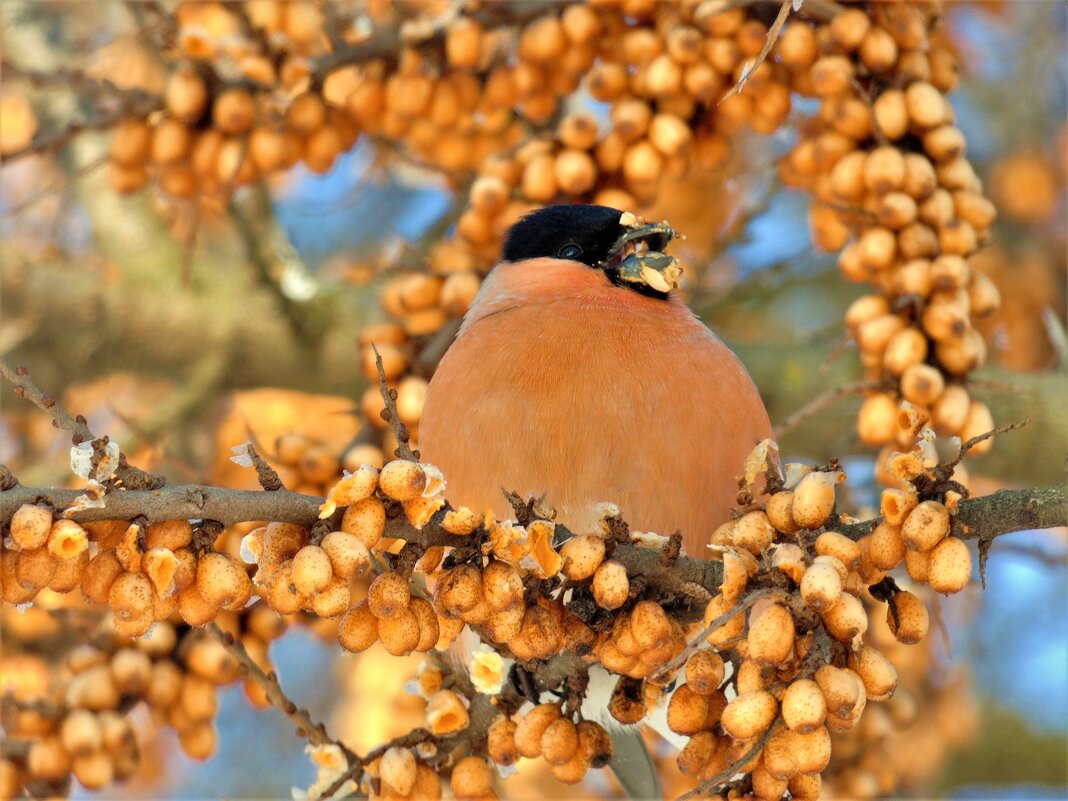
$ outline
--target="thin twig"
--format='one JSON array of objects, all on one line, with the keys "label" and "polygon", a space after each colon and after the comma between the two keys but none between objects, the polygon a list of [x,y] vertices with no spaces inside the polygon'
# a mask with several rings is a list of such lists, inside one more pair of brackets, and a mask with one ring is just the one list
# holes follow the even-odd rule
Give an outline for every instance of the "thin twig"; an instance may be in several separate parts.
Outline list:
[{"label": "thin twig", "polygon": [[876,381],[858,381],[831,389],[806,404],[778,424],[773,429],[773,437],[778,439],[791,431],[802,422],[818,413],[836,401],[844,397],[861,393],[879,387]]},{"label": "thin twig", "polygon": [[210,622],[204,628],[240,663],[241,673],[261,687],[271,705],[281,710],[296,725],[298,735],[317,745],[336,745],[340,747],[351,765],[358,758],[347,746],[329,736],[324,725],[313,720],[308,711],[300,708],[287,696],[282,688],[275,672],[266,673],[255,662],[248,653],[241,641],[228,632],[223,631],[216,622]]},{"label": "thin twig", "polygon": [[766,744],[781,725],[781,716],[760,736],[748,752],[719,773],[676,798],[676,801],[685,801],[707,792],[730,779],[739,772],[739,769],[755,757]]},{"label": "thin twig", "polygon": [[396,439],[398,444],[393,454],[399,458],[412,461],[418,461],[419,457],[410,447],[410,434],[407,428],[401,420],[396,405],[396,391],[388,387],[386,380],[382,358],[374,343],[370,344],[375,355],[379,384],[379,388],[385,407],[381,413],[382,418],[388,422]]},{"label": "thin twig", "polygon": [[721,104],[733,96],[740,93],[752,75],[764,62],[774,46],[791,11],[793,0],[784,0],[776,18],[767,33],[764,44],[751,65],[746,69],[735,84],[716,105]]},{"label": "thin twig", "polygon": [[729,610],[712,621],[700,632],[694,636],[684,649],[673,659],[658,670],[651,679],[654,682],[680,667],[688,660],[690,656],[706,642],[706,638],[714,631],[724,625],[731,619],[751,606],[762,598],[777,594],[783,594],[782,590],[768,589],[762,589],[750,593]]},{"label": "thin twig", "polygon": [[265,491],[274,492],[283,489],[284,485],[278,474],[258,452],[250,440],[245,443],[247,453],[257,473],[258,480],[261,486]]},{"label": "thin twig", "polygon": [[362,757],[355,756],[350,762],[349,768],[328,787],[321,792],[315,801],[324,801],[333,797],[349,781],[359,782],[366,766],[383,755],[391,748],[410,748],[426,742],[439,743],[444,739],[431,733],[428,729],[420,727],[380,745],[372,750]]},{"label": "thin twig", "polygon": [[[0,358],[0,374],[15,386],[15,394],[32,402],[50,416],[55,427],[70,432],[75,445],[94,440],[95,438],[83,416],[71,417],[58,403],[54,397],[41,390],[31,379],[28,371],[25,367],[12,368],[4,359]],[[120,463],[115,472],[124,485],[132,489],[158,489],[164,485],[165,479],[160,476],[156,476],[131,466],[126,462],[125,455],[120,453]]]}]

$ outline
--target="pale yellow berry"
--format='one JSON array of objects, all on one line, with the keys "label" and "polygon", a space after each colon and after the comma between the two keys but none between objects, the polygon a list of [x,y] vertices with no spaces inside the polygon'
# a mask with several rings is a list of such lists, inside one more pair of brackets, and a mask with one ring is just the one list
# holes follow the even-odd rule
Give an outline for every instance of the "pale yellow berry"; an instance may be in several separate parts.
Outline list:
[{"label": "pale yellow berry", "polygon": [[359,652],[367,649],[378,640],[378,620],[369,609],[367,603],[363,602],[349,609],[342,619],[338,627],[338,640],[340,645],[348,651]]},{"label": "pale yellow berry", "polygon": [[350,579],[367,571],[371,564],[371,555],[367,547],[357,535],[344,531],[334,531],[327,534],[320,543],[320,547],[326,554],[329,559],[334,576],[344,579]]},{"label": "pale yellow berry", "polygon": [[400,574],[391,571],[379,575],[371,584],[368,590],[368,604],[371,611],[380,620],[394,617],[401,614],[407,609],[411,596],[408,582]]},{"label": "pale yellow berry", "polygon": [[598,567],[593,576],[592,589],[594,598],[598,605],[606,609],[615,609],[621,606],[629,598],[630,585],[626,569],[621,563],[614,560],[607,560]]},{"label": "pale yellow berry", "polygon": [[605,540],[599,536],[591,535],[581,535],[572,538],[563,544],[559,553],[564,560],[563,572],[571,581],[581,581],[591,577],[604,560],[605,556]]},{"label": "pale yellow berry", "polygon": [[475,756],[469,756],[463,758],[454,766],[450,780],[450,786],[456,798],[461,800],[485,798],[493,794],[493,781],[494,771],[490,765],[485,759]]},{"label": "pale yellow berry", "polygon": [[805,733],[812,731],[823,724],[827,713],[826,699],[816,682],[810,679],[799,679],[794,681],[786,688],[781,699],[781,704],[783,720],[790,729]]},{"label": "pale yellow berry", "polygon": [[408,749],[395,746],[390,748],[382,755],[379,765],[379,777],[383,784],[391,790],[401,796],[408,796],[416,782],[417,766],[415,755]]},{"label": "pale yellow berry", "polygon": [[930,551],[927,578],[931,586],[938,593],[953,593],[958,592],[965,587],[971,578],[972,568],[971,554],[965,542],[954,536],[947,536]]},{"label": "pale yellow berry", "polygon": [[800,586],[800,591],[802,598],[807,605],[818,612],[828,611],[837,604],[841,597],[843,588],[843,583],[839,572],[831,565],[824,563],[810,565],[803,574]]},{"label": "pale yellow berry", "polygon": [[386,517],[385,507],[377,498],[371,497],[357,502],[349,506],[344,513],[340,527],[341,531],[354,535],[359,538],[365,547],[369,549],[374,548],[381,538],[385,527]]},{"label": "pale yellow berry", "polygon": [[920,551],[929,551],[933,548],[949,533],[950,525],[950,519],[948,511],[944,505],[936,501],[924,501],[916,506],[907,516],[902,527],[902,535],[908,548]]},{"label": "pale yellow berry", "polygon": [[748,646],[749,658],[767,665],[777,665],[787,660],[793,650],[795,633],[795,627],[793,618],[789,611],[782,605],[770,602],[765,603],[757,602],[750,611],[749,620],[749,629],[746,640]]},{"label": "pale yellow berry", "polygon": [[757,736],[771,726],[778,711],[778,703],[773,695],[763,690],[741,694],[729,702],[722,715],[721,723],[725,731],[736,739],[747,739]]},{"label": "pale yellow berry", "polygon": [[837,604],[822,614],[823,619],[829,633],[837,640],[848,643],[853,641],[867,630],[868,618],[862,603],[857,597],[847,592],[843,592]]},{"label": "pale yellow berry", "polygon": [[550,724],[561,717],[560,705],[555,704],[540,704],[531,710],[519,720],[515,734],[515,743],[520,755],[529,758],[535,758],[541,754],[541,740],[542,736]]},{"label": "pale yellow berry", "polygon": [[814,529],[822,526],[834,508],[837,477],[835,473],[813,472],[806,475],[795,488],[791,509],[793,518],[797,525],[803,528]]},{"label": "pale yellow berry", "polygon": [[887,614],[887,625],[898,641],[905,644],[913,644],[918,642],[926,636],[929,626],[929,615],[926,606],[920,598],[908,591],[901,591],[894,594],[888,605]]},{"label": "pale yellow berry", "polygon": [[31,504],[24,504],[17,509],[12,517],[10,525],[10,534],[15,543],[20,549],[27,550],[38,548],[46,544],[52,524],[52,514],[50,510],[42,506]]},{"label": "pale yellow berry", "polygon": [[384,466],[379,476],[379,486],[386,495],[396,500],[403,501],[410,500],[423,494],[427,484],[427,476],[420,463],[404,460],[394,460]]},{"label": "pale yellow berry", "polygon": [[333,569],[330,558],[321,547],[314,545],[306,545],[299,550],[293,558],[292,571],[292,581],[298,592],[306,596],[311,596],[325,589],[333,577]]}]

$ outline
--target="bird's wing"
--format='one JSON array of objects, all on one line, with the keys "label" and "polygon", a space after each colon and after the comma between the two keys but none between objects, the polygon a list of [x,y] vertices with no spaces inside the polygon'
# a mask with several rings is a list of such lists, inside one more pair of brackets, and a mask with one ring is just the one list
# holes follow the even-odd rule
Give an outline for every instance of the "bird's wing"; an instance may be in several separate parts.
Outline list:
[{"label": "bird's wing", "polygon": [[640,733],[639,728],[612,731],[611,735],[614,745],[614,755],[608,766],[628,797],[632,799],[663,799],[663,790],[656,767]]}]

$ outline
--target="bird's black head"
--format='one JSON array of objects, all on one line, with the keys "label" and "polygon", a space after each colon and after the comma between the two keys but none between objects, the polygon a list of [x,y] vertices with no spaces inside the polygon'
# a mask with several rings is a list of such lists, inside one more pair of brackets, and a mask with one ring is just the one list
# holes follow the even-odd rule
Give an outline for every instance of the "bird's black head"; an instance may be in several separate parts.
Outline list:
[{"label": "bird's black head", "polygon": [[538,210],[524,217],[509,230],[502,254],[503,260],[512,262],[541,257],[567,259],[581,262],[591,267],[600,267],[607,259],[611,250],[625,230],[620,221],[624,213],[617,209],[594,205],[556,205]]},{"label": "bird's black head", "polygon": [[664,298],[672,288],[677,287],[680,270],[675,259],[662,253],[676,233],[665,223],[644,223],[631,213],[604,206],[575,204],[551,206],[533,212],[514,224],[508,232],[502,254],[503,261],[514,262],[537,258],[552,258],[572,260],[603,271],[613,283],[650,296]]}]

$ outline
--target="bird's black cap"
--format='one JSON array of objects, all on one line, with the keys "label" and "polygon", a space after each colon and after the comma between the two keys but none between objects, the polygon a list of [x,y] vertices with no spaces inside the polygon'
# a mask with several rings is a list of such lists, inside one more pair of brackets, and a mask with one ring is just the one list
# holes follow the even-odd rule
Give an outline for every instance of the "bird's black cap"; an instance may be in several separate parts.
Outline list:
[{"label": "bird's black cap", "polygon": [[555,258],[575,261],[603,271],[612,283],[651,297],[666,298],[670,290],[678,285],[679,268],[675,259],[662,253],[675,234],[667,223],[645,223],[633,214],[606,206],[576,204],[551,206],[533,212],[514,224],[508,233],[502,253],[503,261],[514,262],[538,258]]},{"label": "bird's black cap", "polygon": [[541,257],[569,259],[583,263],[591,267],[600,267],[607,260],[610,251],[626,230],[620,221],[624,213],[617,209],[595,205],[576,205],[550,206],[536,211],[524,217],[509,230],[502,254],[503,260],[512,262]]}]

